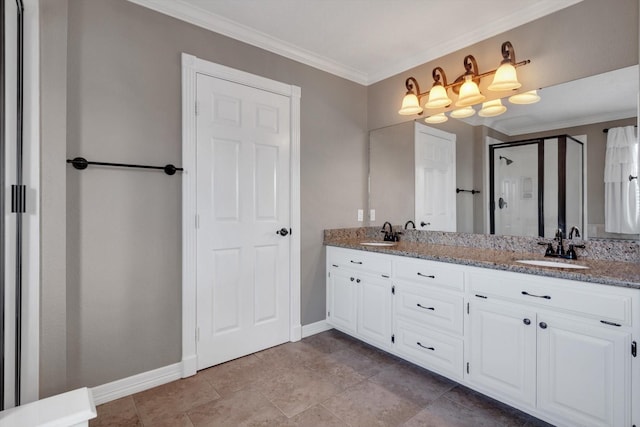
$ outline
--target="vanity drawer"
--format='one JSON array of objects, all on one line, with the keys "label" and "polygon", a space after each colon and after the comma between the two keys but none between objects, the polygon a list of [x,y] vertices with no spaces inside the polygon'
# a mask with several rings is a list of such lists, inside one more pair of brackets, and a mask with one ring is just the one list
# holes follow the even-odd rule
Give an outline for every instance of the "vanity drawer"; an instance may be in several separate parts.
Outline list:
[{"label": "vanity drawer", "polygon": [[472,297],[479,295],[489,298],[494,297],[561,310],[607,322],[611,322],[616,324],[630,326],[632,322],[632,296],[620,293],[616,293],[613,287],[602,286],[602,291],[593,287],[580,282],[570,282],[562,279],[535,277],[513,273],[506,272],[502,273],[469,274],[470,292]]},{"label": "vanity drawer", "polygon": [[387,255],[355,250],[333,247],[328,246],[327,249],[327,259],[330,267],[342,267],[369,273],[373,273],[391,277],[391,257]]},{"label": "vanity drawer", "polygon": [[395,285],[394,310],[396,316],[401,316],[419,323],[426,326],[433,327],[439,330],[444,330],[458,334],[463,334],[464,304],[464,300],[463,295],[450,294],[431,290],[421,286],[410,284],[405,282],[397,281]]},{"label": "vanity drawer", "polygon": [[425,260],[416,260],[396,258],[396,264],[395,277],[400,279],[413,281],[413,282],[439,286],[459,291],[464,291],[464,275],[463,271],[452,264],[441,263]]},{"label": "vanity drawer", "polygon": [[463,340],[449,336],[427,328],[420,327],[399,319],[396,322],[395,345],[398,354],[419,365],[443,374],[454,379],[461,379],[463,375]]}]

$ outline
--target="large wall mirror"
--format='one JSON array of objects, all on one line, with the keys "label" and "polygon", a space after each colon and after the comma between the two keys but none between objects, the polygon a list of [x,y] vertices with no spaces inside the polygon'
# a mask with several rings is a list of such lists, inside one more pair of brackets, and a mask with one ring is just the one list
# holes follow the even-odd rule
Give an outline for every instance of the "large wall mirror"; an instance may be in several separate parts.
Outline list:
[{"label": "large wall mirror", "polygon": [[[541,102],[528,105],[515,105],[502,101],[509,108],[505,114],[491,118],[483,118],[476,115],[467,119],[450,119],[445,123],[427,125],[456,135],[456,187],[463,191],[456,192],[456,231],[471,233],[491,233],[492,227],[491,211],[498,202],[491,200],[490,170],[492,164],[506,167],[516,174],[521,185],[517,193],[523,203],[538,196],[537,179],[525,174],[526,167],[537,164],[538,148],[516,149],[518,141],[541,141],[547,149],[546,161],[555,162],[553,168],[558,169],[558,155],[549,155],[561,139],[568,142],[563,154],[568,176],[564,191],[568,206],[563,227],[578,225],[587,238],[639,239],[639,234],[606,233],[604,225],[604,167],[607,136],[605,129],[637,125],[638,105],[638,65],[538,90]],[[394,224],[403,224],[409,220],[415,220],[415,174],[414,121],[370,131],[369,147],[369,211],[374,210],[376,219],[369,223],[374,224],[390,221]],[[529,231],[512,232],[508,229],[497,229],[493,223],[494,234],[545,235],[558,228],[557,214],[548,215],[542,223],[522,228]],[[546,188],[543,182],[540,194],[555,195],[558,188]],[[632,183],[639,192],[637,179]],[[422,117],[417,122],[424,123]]]}]

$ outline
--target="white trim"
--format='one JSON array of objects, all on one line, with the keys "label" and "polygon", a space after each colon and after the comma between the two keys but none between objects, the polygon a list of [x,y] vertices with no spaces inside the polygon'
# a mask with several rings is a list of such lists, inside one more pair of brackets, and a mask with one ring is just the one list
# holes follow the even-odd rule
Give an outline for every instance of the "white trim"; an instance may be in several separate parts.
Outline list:
[{"label": "white trim", "polygon": [[30,402],[39,399],[39,381],[40,289],[40,105],[39,6],[39,0],[25,0],[25,42],[24,46],[25,70],[25,90],[24,94],[25,110],[24,134],[25,138],[24,181],[31,196],[27,196],[27,200],[32,206],[27,206],[27,213],[24,217],[24,241],[26,245],[24,262],[23,283],[25,289],[26,317],[23,321],[23,361],[22,384],[22,402]]},{"label": "white trim", "polygon": [[360,70],[279,39],[216,14],[183,0],[127,0],[131,2],[158,12],[243,42],[363,85],[370,85],[392,76],[459,50],[481,41],[575,4],[583,0],[568,0],[559,6],[554,0],[540,1],[511,15],[487,23],[470,32],[464,32],[461,36],[452,38],[444,43],[432,44],[422,52],[400,61],[393,61],[386,66],[372,73]]},{"label": "white trim", "polygon": [[181,378],[182,370],[181,362],[145,372],[98,386],[91,388],[95,404],[100,405],[111,401],[156,387],[179,379]]},{"label": "white trim", "polygon": [[333,329],[333,326],[329,324],[326,320],[323,320],[310,324],[302,326],[302,338],[304,338],[323,332]]},{"label": "white trim", "polygon": [[300,310],[300,127],[300,88],[203,60],[183,52],[182,57],[182,159],[184,170],[183,176],[182,229],[183,233],[182,284],[182,377],[196,374],[197,367],[196,326],[196,235],[195,220],[197,212],[196,205],[196,118],[195,114],[196,96],[196,75],[200,73],[289,97],[291,104],[291,184],[290,219],[292,228],[290,258],[290,341],[297,341],[301,339],[302,332]]},{"label": "white trim", "polygon": [[[23,241],[22,260],[22,296],[21,405],[38,400],[39,396],[40,330],[40,90],[39,67],[39,0],[24,0],[24,50],[23,183],[26,188],[26,212],[22,216]],[[14,398],[15,336],[13,332],[16,325],[14,301],[15,301],[15,245],[16,215],[4,211],[6,222],[6,270],[0,274],[5,274],[6,288],[5,326],[7,332],[5,343],[5,382],[4,386],[6,408],[13,406]],[[7,84],[7,132],[9,136],[7,140],[6,152],[0,155],[10,160],[6,164],[5,175],[7,187],[16,183],[16,173],[15,164],[16,146],[10,142],[15,140],[16,107],[15,100],[16,85]],[[15,8],[13,4],[6,17],[10,36],[7,46],[7,72],[9,80],[17,78],[15,67],[10,67],[15,61]]]}]

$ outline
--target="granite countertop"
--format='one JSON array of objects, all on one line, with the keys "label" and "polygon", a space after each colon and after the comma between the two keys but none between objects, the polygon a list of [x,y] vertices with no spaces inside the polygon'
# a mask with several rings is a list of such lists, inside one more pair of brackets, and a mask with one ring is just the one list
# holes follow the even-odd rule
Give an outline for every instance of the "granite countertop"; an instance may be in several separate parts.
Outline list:
[{"label": "granite countertop", "polygon": [[[410,257],[457,264],[543,276],[609,285],[640,289],[640,264],[633,262],[625,262],[588,259],[568,260],[553,258],[545,258],[543,253],[535,254],[503,250],[434,244],[430,244],[407,241],[401,241],[394,247],[373,247],[361,245],[362,241],[372,241],[372,239],[352,238],[343,239],[331,238],[325,238],[324,244],[326,245],[380,253]],[[515,260],[540,260],[583,265],[589,269],[568,269],[553,267],[543,267],[518,263]]]}]

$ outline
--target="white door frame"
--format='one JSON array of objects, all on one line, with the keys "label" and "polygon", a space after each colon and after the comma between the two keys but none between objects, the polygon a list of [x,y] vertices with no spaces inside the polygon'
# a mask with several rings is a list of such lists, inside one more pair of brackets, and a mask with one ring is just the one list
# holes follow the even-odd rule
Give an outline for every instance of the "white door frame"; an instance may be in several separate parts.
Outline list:
[{"label": "white door frame", "polygon": [[182,160],[184,171],[182,175],[182,366],[182,377],[194,375],[197,370],[196,330],[197,326],[196,311],[197,286],[196,277],[196,106],[196,74],[202,74],[286,96],[290,99],[291,122],[290,210],[290,219],[292,232],[290,242],[290,341],[297,341],[301,339],[300,290],[300,140],[300,88],[210,62],[182,52]]}]

